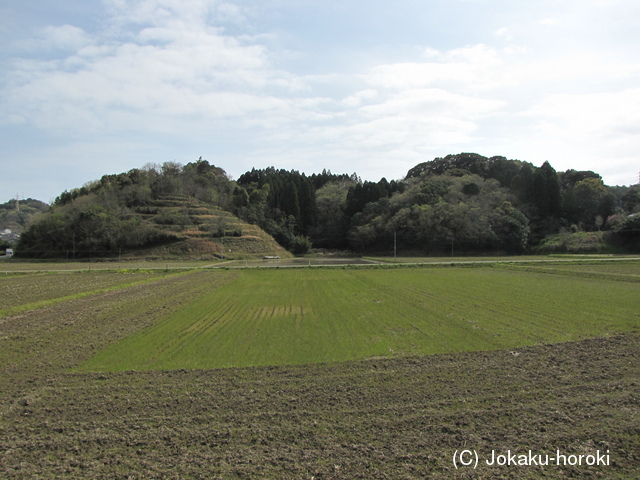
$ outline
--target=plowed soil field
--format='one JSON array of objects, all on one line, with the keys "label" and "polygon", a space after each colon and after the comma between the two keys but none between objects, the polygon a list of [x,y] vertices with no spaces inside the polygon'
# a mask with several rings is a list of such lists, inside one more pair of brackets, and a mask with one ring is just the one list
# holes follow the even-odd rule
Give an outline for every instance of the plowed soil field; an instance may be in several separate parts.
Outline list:
[{"label": "plowed soil field", "polygon": [[[213,277],[210,272],[166,275],[153,281],[65,300],[0,318],[0,478],[55,478],[352,479],[581,478],[634,479],[640,468],[640,335],[631,333],[563,343],[454,354],[416,355],[303,365],[210,369],[72,373],[79,366],[101,351],[182,311],[207,292],[228,286],[242,275],[232,271]],[[534,465],[487,465],[494,455],[565,455],[569,461]],[[479,456],[477,468],[454,462],[454,454],[463,450]],[[581,464],[570,464],[582,455]]]}]

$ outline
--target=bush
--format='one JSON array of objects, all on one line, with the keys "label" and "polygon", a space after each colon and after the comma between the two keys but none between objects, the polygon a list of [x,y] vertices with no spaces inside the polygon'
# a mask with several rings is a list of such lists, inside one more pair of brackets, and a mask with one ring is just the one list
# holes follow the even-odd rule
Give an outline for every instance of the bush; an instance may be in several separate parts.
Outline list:
[{"label": "bush", "polygon": [[613,233],[617,240],[623,246],[632,252],[636,252],[640,251],[640,214],[633,214],[628,217],[622,222],[617,225],[613,230]]},{"label": "bush", "polygon": [[294,254],[307,254],[312,247],[312,242],[308,236],[295,236],[292,250]]},{"label": "bush", "polygon": [[537,253],[572,253],[576,254],[591,253],[599,253],[610,252],[612,248],[608,241],[608,236],[603,232],[582,232],[572,233],[564,232],[547,236],[539,246],[533,250]]},{"label": "bush", "polygon": [[154,222],[159,225],[191,225],[194,223],[191,217],[176,210],[169,210],[161,213],[154,218]]}]

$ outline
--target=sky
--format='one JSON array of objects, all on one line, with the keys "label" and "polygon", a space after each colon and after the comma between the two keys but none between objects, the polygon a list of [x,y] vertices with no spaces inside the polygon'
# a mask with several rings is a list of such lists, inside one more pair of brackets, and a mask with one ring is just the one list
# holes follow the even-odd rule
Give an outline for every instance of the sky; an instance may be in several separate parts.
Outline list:
[{"label": "sky", "polygon": [[312,174],[327,169],[334,173],[356,173],[365,180],[400,179],[416,164],[463,151],[528,161],[539,167],[546,160],[558,171],[570,169],[597,171],[607,185],[628,185],[640,182],[640,3],[636,0],[60,0],[0,0],[0,203],[17,196],[50,202],[58,195],[108,174],[124,172],[150,163],[191,162],[201,157],[226,171],[234,180],[250,169],[270,166]]}]

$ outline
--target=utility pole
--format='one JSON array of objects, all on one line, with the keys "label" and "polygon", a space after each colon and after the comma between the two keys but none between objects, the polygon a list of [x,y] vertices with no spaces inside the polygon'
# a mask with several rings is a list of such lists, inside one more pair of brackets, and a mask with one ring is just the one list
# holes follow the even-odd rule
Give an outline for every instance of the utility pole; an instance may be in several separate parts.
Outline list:
[{"label": "utility pole", "polygon": [[19,206],[19,194],[16,194],[16,210],[19,211],[20,211]]},{"label": "utility pole", "polygon": [[394,262],[396,261],[397,255],[397,233],[398,232],[394,231]]}]

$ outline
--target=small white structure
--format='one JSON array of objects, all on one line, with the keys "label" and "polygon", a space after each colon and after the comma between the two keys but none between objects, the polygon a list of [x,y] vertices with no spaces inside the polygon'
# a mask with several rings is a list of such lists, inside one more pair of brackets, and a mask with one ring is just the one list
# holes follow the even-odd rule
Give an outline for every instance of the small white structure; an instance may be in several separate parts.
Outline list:
[{"label": "small white structure", "polygon": [[13,249],[9,248],[7,248],[5,252],[5,257],[8,258],[13,256],[14,254],[14,253]]}]

